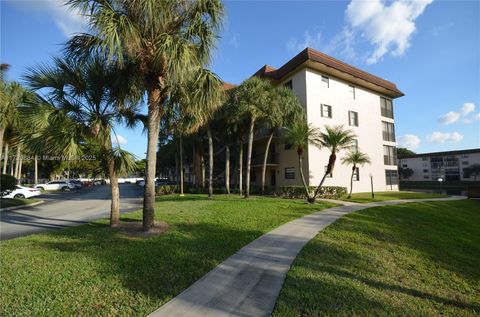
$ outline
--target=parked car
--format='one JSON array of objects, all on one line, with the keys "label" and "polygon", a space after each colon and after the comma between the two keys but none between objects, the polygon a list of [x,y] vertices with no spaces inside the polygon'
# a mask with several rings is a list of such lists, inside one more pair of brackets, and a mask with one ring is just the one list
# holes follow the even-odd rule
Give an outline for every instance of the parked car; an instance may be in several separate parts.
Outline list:
[{"label": "parked car", "polygon": [[72,180],[68,180],[66,181],[71,183],[76,187],[74,188],[81,189],[83,187],[83,183],[79,180],[71,179]]},{"label": "parked car", "polygon": [[45,184],[40,184],[35,186],[35,188],[42,190],[57,190],[68,191],[76,188],[74,184],[67,181],[61,180],[63,181],[51,181]]},{"label": "parked car", "polygon": [[26,187],[18,185],[16,185],[16,188],[12,191],[6,191],[2,193],[2,197],[5,198],[29,198],[40,195],[41,194],[40,190],[33,188]]},{"label": "parked car", "polygon": [[139,180],[141,181],[137,181],[137,185],[141,187],[145,187],[145,180]]}]

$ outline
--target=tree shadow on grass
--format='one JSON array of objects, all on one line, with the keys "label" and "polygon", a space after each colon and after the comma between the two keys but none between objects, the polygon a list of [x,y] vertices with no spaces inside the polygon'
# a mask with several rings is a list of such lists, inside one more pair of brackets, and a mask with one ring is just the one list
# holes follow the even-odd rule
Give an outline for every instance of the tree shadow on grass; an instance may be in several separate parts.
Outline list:
[{"label": "tree shadow on grass", "polygon": [[[148,313],[178,294],[249,242],[253,236],[260,236],[263,232],[248,230],[236,230],[232,228],[213,224],[181,224],[161,235],[144,239],[133,239],[117,232],[112,234],[113,229],[101,224],[96,224],[87,229],[75,228],[61,232],[50,233],[60,239],[53,238],[48,241],[38,242],[42,247],[62,252],[69,252],[88,257],[92,259],[98,271],[118,279],[124,287],[143,297],[149,297],[154,304],[149,311],[143,311],[142,314]],[[135,298],[128,298],[129,301],[135,301]],[[134,218],[127,221],[135,221]]]}]

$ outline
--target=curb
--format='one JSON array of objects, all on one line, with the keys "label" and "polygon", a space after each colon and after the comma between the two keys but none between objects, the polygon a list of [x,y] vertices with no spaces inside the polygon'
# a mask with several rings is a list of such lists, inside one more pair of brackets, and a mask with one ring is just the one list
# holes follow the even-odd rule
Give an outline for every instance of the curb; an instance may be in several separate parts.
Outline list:
[{"label": "curb", "polygon": [[41,204],[45,202],[45,201],[42,200],[31,204],[25,205],[15,206],[4,208],[0,208],[0,212],[9,211],[10,211],[23,208],[36,206]]}]

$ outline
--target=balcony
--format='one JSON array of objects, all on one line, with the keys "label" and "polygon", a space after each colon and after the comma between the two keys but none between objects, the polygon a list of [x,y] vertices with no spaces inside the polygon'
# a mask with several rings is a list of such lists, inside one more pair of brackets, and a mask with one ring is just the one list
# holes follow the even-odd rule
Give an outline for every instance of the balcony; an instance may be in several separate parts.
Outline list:
[{"label": "balcony", "polygon": [[[254,140],[258,140],[267,138],[270,136],[271,130],[270,128],[261,128],[257,130],[256,130],[254,134]],[[279,137],[279,130],[277,129],[274,133],[273,137],[275,138]]]},{"label": "balcony", "polygon": [[[252,158],[251,163],[252,167],[259,166],[263,166],[264,160],[264,153],[260,153],[262,154],[257,154],[252,156]],[[278,166],[279,164],[279,154],[270,152],[270,153],[267,160],[267,166]]]}]

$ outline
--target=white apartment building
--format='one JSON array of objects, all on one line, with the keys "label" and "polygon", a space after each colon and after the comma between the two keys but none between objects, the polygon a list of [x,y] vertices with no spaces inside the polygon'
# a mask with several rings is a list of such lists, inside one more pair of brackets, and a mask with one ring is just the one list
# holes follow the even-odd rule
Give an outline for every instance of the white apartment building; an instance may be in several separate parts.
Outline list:
[{"label": "white apartment building", "polygon": [[476,179],[465,172],[465,168],[475,164],[480,164],[480,148],[475,149],[461,150],[454,151],[438,152],[418,154],[399,159],[399,166],[403,168],[409,168],[413,170],[412,176],[408,178],[408,181],[437,181],[439,177],[446,181],[473,181]]},{"label": "white apartment building", "polygon": [[[356,147],[370,156],[372,163],[358,168],[354,180],[353,192],[366,192],[370,190],[372,176],[374,191],[398,190],[398,179],[394,127],[393,100],[404,95],[394,84],[310,48],[307,48],[278,69],[265,65],[254,75],[270,79],[274,85],[283,85],[292,89],[306,109],[307,121],[324,131],[324,125],[343,125],[357,134]],[[281,138],[274,138],[269,157],[266,184],[272,186],[301,185],[297,153],[289,144],[284,144]],[[319,149],[310,145],[304,155],[304,171],[308,184],[312,186],[318,185],[324,174],[330,153],[328,149]],[[349,187],[352,166],[341,165],[341,159],[347,152],[343,151],[339,153],[334,171],[325,181],[325,186],[338,186]],[[265,138],[260,134],[255,143],[253,164],[252,181],[260,185],[261,161],[263,155]]]}]

